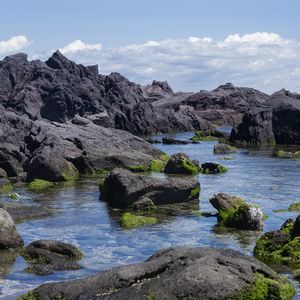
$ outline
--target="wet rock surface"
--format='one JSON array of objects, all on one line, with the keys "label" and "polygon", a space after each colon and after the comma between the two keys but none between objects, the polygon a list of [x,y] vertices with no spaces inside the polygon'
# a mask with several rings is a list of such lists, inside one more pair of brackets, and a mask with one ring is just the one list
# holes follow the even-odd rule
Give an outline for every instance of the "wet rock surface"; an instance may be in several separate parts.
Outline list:
[{"label": "wet rock surface", "polygon": [[53,273],[54,271],[73,270],[79,269],[81,268],[77,261],[81,259],[82,255],[79,249],[72,245],[57,241],[51,240],[39,240],[31,243],[22,251],[22,255],[25,259],[31,266],[25,269],[28,272],[33,273],[37,275],[45,275]]},{"label": "wet rock surface", "polygon": [[148,198],[152,200],[155,205],[167,204],[181,202],[191,201],[199,197],[200,185],[198,181],[192,178],[181,178],[175,177],[162,179],[151,177],[147,175],[138,174],[124,169],[117,168],[113,170],[105,180],[102,188],[101,189],[101,198],[112,206],[115,207],[123,208],[132,206],[135,202],[144,198]]},{"label": "wet rock surface", "polygon": [[164,173],[171,174],[181,174],[194,175],[200,173],[202,170],[197,160],[192,160],[189,156],[184,153],[176,153],[171,156],[166,165],[164,169]]},{"label": "wet rock surface", "polygon": [[220,193],[215,195],[210,199],[210,203],[218,210],[218,220],[219,224],[223,226],[236,228],[240,229],[255,230],[262,230],[263,226],[263,222],[264,216],[262,209],[259,207],[246,202],[240,197],[228,195],[229,194]]},{"label": "wet rock surface", "polygon": [[300,103],[298,94],[294,94],[284,90],[273,94],[268,101],[265,102],[263,106],[251,109],[249,112],[244,115],[241,123],[233,128],[230,138],[231,142],[238,144],[253,146],[271,144],[300,144]]},{"label": "wet rock surface", "polygon": [[12,218],[8,212],[2,208],[0,208],[0,250],[4,249],[17,248],[22,246],[23,245],[23,241],[16,228],[14,222]]},{"label": "wet rock surface", "polygon": [[118,267],[87,278],[71,281],[45,284],[35,289],[21,299],[55,299],[63,297],[65,299],[172,299],[236,299],[282,299],[291,299],[295,290],[285,277],[278,275],[271,269],[254,258],[246,256],[238,252],[232,250],[205,248],[190,248],[178,247],[158,252],[144,262],[132,265]]}]

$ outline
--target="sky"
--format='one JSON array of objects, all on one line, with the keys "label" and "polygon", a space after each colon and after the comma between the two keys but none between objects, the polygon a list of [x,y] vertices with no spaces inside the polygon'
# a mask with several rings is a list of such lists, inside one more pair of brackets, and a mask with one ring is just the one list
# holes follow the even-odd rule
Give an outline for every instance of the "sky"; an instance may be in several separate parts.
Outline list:
[{"label": "sky", "polygon": [[1,0],[0,35],[0,58],[19,52],[26,52],[30,59],[39,59],[46,60],[57,48],[70,59],[87,65],[98,64],[101,73],[119,72],[131,80],[141,84],[147,84],[155,80],[167,80],[174,90],[193,91],[204,89],[212,89],[223,83],[231,82],[237,86],[249,86],[271,93],[284,87],[290,90],[300,92],[300,20],[299,16],[300,0],[184,0],[154,0],[150,1],[124,0],[59,0],[43,0],[9,1]]}]

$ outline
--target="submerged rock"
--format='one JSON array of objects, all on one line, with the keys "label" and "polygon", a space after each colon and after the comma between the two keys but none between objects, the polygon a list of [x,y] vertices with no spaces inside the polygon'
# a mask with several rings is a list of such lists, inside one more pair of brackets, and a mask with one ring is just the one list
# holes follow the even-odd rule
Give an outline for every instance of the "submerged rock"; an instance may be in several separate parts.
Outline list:
[{"label": "submerged rock", "polygon": [[22,297],[23,300],[58,299],[62,297],[67,300],[72,299],[129,299],[133,300],[148,299],[158,300],[163,299],[169,300],[178,299],[210,299],[214,300],[229,299],[259,299],[263,300],[272,299],[292,299],[295,292],[293,287],[286,277],[279,275],[273,270],[254,258],[229,249],[197,248],[190,248],[178,247],[158,252],[144,262],[131,265],[118,267],[86,278],[77,280],[43,284]]},{"label": "submerged rock", "polygon": [[287,151],[279,150],[274,153],[274,155],[275,157],[289,159],[300,159],[300,151],[293,152]]},{"label": "submerged rock", "polygon": [[228,169],[220,164],[212,162],[207,162],[201,165],[202,170],[203,168],[203,173],[206,174],[215,174],[224,173],[228,171]]},{"label": "submerged rock", "polygon": [[227,144],[223,144],[219,143],[214,146],[214,154],[230,154],[235,153],[237,152],[237,148],[234,147]]},{"label": "submerged rock", "polygon": [[281,226],[280,230],[267,232],[258,240],[254,249],[254,256],[266,263],[272,265],[287,265],[292,268],[300,268],[300,216],[298,216],[295,221],[291,219],[289,219]]},{"label": "submerged rock", "polygon": [[125,228],[129,229],[132,228],[146,225],[150,225],[158,223],[158,219],[155,217],[146,216],[138,215],[127,212],[122,215],[120,219],[120,225]]},{"label": "submerged rock", "polygon": [[218,211],[218,221],[220,225],[228,227],[232,227],[240,229],[257,230],[262,230],[263,226],[264,215],[262,209],[259,207],[246,202],[242,198],[222,193],[214,195],[210,200],[210,202]]},{"label": "submerged rock", "polygon": [[184,153],[176,153],[171,156],[166,165],[164,169],[164,173],[173,174],[183,174],[194,175],[200,173],[202,170],[197,160],[192,160],[189,156]]},{"label": "submerged rock", "polygon": [[162,143],[165,144],[170,145],[174,144],[179,145],[185,145],[190,143],[190,141],[185,141],[172,138],[163,137],[162,139]]},{"label": "submerged rock", "polygon": [[23,241],[16,228],[14,222],[12,218],[8,212],[2,208],[0,208],[0,250],[5,249],[13,248],[17,248],[23,246]]},{"label": "submerged rock", "polygon": [[105,180],[101,190],[101,198],[112,206],[121,208],[130,207],[137,201],[145,197],[151,199],[155,205],[167,204],[194,200],[199,197],[200,187],[199,182],[192,178],[164,178],[166,179],[152,177],[147,175],[134,173],[124,169],[117,168],[113,170]]},{"label": "submerged rock", "polygon": [[227,138],[227,136],[223,133],[217,130],[203,130],[199,131],[196,131],[194,136],[191,139],[190,137],[190,141],[194,142],[207,141],[215,141],[217,140],[225,142],[225,141]]},{"label": "submerged rock", "polygon": [[57,241],[49,240],[38,240],[40,241],[35,241],[26,246],[22,253],[22,255],[25,259],[31,266],[26,269],[27,272],[33,273],[37,275],[45,275],[53,273],[55,271],[71,270],[75,270],[81,268],[77,261],[81,259],[82,255],[79,249],[72,245]]}]

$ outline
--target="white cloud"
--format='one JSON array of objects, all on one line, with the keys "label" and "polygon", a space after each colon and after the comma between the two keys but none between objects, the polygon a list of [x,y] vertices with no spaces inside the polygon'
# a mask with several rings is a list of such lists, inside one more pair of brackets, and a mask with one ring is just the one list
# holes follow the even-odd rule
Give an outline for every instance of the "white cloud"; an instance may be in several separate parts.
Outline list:
[{"label": "white cloud", "polygon": [[100,51],[102,47],[101,44],[88,44],[84,43],[80,40],[76,40],[72,42],[64,47],[59,49],[63,54],[70,54],[85,51]]},{"label": "white cloud", "polygon": [[17,36],[14,36],[9,39],[5,41],[0,41],[0,56],[2,56],[14,53],[14,52],[18,52],[24,49],[29,46],[31,42],[25,36],[21,35]]},{"label": "white cloud", "polygon": [[100,72],[106,74],[116,71],[121,73],[137,83],[146,84],[154,80],[168,80],[175,90],[196,91],[202,89],[211,89],[225,82],[231,81],[236,85],[254,87],[268,92],[272,92],[283,87],[300,92],[300,42],[286,39],[275,33],[258,32],[244,35],[235,34],[227,36],[224,40],[215,40],[210,37],[190,37],[186,39],[167,39],[159,41],[149,41],[142,44],[135,44],[112,48],[105,48],[98,44],[86,44],[78,40],[60,49],[67,57],[84,64],[99,64]]}]

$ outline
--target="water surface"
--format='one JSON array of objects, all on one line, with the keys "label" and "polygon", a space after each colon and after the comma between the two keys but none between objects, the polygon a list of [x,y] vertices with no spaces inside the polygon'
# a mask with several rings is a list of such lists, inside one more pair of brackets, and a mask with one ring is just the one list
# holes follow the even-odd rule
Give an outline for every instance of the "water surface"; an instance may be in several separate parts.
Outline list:
[{"label": "water surface", "polygon": [[[256,240],[260,234],[256,232],[220,229],[216,225],[216,217],[207,217],[207,213],[215,213],[214,208],[209,204],[209,199],[214,193],[223,192],[244,197],[247,201],[260,205],[269,217],[265,222],[264,231],[275,230],[289,217],[296,217],[298,213],[290,212],[273,212],[279,209],[287,209],[290,204],[300,200],[300,161],[273,158],[270,151],[240,150],[237,154],[225,155],[213,155],[213,148],[215,142],[203,142],[199,144],[181,145],[167,145],[157,144],[156,147],[170,154],[178,152],[184,152],[201,162],[213,161],[221,163],[229,169],[228,173],[217,175],[208,175],[200,174],[198,177],[201,185],[200,206],[189,213],[174,215],[162,223],[131,230],[125,230],[120,227],[114,213],[99,198],[98,179],[86,177],[75,184],[63,188],[58,187],[42,194],[37,194],[30,192],[24,187],[17,187],[15,191],[22,195],[20,202],[29,204],[38,203],[53,207],[56,212],[53,216],[46,218],[22,223],[17,225],[18,230],[27,244],[32,241],[40,239],[55,239],[71,243],[79,247],[84,253],[84,257],[80,262],[83,268],[77,271],[59,272],[45,276],[38,276],[24,272],[27,263],[20,257],[12,260],[5,273],[0,280],[0,299],[13,299],[17,296],[38,285],[50,281],[67,280],[87,276],[115,266],[137,262],[144,260],[158,250],[177,245],[225,247],[235,249],[251,255]],[[177,134],[167,135],[180,139],[186,139],[192,136],[192,133]],[[157,135],[158,140],[165,135]]]}]

